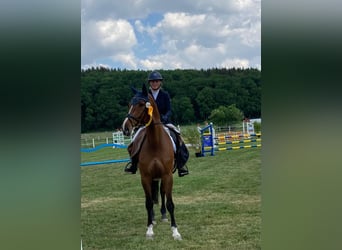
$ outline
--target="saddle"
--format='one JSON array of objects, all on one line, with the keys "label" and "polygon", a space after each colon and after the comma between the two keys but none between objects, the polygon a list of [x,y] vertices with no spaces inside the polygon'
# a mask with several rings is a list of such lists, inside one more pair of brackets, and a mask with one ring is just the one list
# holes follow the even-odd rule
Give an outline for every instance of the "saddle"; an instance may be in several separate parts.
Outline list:
[{"label": "saddle", "polygon": [[175,157],[175,164],[173,173],[174,171],[175,173],[176,168],[181,168],[185,165],[189,158],[189,152],[185,144],[183,139],[180,134],[180,132],[173,124],[169,123],[164,126],[168,128],[170,132],[169,133],[176,146]]},{"label": "saddle", "polygon": [[[187,161],[189,157],[189,153],[187,148],[182,138],[181,138],[179,130],[172,124],[167,124],[163,126],[168,133],[172,142],[173,142],[175,155],[175,162],[174,166],[173,173],[175,172],[177,167],[180,168],[184,166]],[[133,160],[133,157],[137,158],[139,153],[141,149],[141,146],[144,141],[146,135],[145,131],[146,127],[140,127],[135,134],[133,138],[131,143],[128,145],[127,149],[130,156]]]},{"label": "saddle", "polygon": [[[131,158],[139,154],[141,147],[141,146],[144,141],[146,135],[145,131],[146,127],[140,127],[136,132],[131,142],[128,146],[127,149]],[[177,144],[176,146],[177,138],[170,133],[170,129],[164,125],[164,128],[169,135],[172,142],[174,146],[174,150],[176,153]]]},{"label": "saddle", "polygon": [[132,139],[131,143],[128,145],[127,149],[130,156],[132,158],[138,154],[140,152],[141,146],[144,140],[146,135],[145,131],[146,127],[140,127],[137,131]]}]

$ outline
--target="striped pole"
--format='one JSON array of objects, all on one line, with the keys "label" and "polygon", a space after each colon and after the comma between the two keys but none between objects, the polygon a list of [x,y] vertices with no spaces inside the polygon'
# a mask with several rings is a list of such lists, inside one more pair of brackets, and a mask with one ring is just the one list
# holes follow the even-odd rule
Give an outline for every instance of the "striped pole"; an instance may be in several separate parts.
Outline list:
[{"label": "striped pole", "polygon": [[253,145],[239,146],[231,147],[221,148],[217,148],[214,150],[218,151],[231,150],[241,149],[252,148],[262,147],[261,146],[261,144],[255,144],[257,145]]}]

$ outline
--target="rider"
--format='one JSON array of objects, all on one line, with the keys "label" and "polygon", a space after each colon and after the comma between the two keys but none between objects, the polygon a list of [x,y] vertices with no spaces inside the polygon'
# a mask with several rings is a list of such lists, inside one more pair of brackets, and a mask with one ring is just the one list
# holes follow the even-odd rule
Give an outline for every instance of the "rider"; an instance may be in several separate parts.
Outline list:
[{"label": "rider", "polygon": [[[189,154],[184,142],[181,137],[179,132],[175,130],[175,126],[170,124],[171,108],[171,103],[169,93],[161,88],[162,83],[163,79],[161,74],[157,71],[152,71],[148,77],[148,81],[150,88],[149,92],[153,97],[158,107],[158,110],[160,114],[161,122],[169,128],[170,134],[176,144],[175,163],[178,170],[178,175],[181,177],[189,174],[188,170],[185,164],[188,158]],[[135,174],[137,170],[137,158],[136,156],[132,158],[130,163],[126,165],[125,172]]]}]

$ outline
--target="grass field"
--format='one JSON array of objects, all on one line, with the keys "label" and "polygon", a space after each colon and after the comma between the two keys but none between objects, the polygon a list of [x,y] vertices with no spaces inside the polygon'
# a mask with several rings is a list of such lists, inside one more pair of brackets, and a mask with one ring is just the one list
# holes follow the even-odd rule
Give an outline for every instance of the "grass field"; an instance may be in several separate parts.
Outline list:
[{"label": "grass field", "polygon": [[[261,177],[261,165],[260,148],[215,152],[216,156],[209,156],[196,158],[194,150],[190,150],[191,155],[187,165],[191,174],[181,178],[175,173],[173,193],[176,221],[183,240],[175,241],[172,237],[169,223],[160,222],[159,206],[155,207],[157,218],[157,224],[154,228],[155,236],[153,241],[145,238],[147,216],[144,202],[144,194],[140,182],[139,172],[135,175],[127,175],[122,171],[126,163],[120,163],[83,167],[81,169],[81,235],[84,250],[107,249],[246,249],[260,249],[261,217],[261,197],[260,193]],[[125,149],[118,149],[107,148],[91,153],[81,153],[81,162],[128,158],[128,155]]]}]

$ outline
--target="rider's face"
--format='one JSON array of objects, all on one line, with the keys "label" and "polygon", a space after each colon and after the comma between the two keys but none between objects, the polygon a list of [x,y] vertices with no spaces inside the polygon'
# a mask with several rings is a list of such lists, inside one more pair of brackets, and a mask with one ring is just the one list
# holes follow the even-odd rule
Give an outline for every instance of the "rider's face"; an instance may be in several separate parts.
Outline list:
[{"label": "rider's face", "polygon": [[149,81],[151,89],[154,90],[158,90],[160,88],[161,84],[161,80],[153,80]]}]

